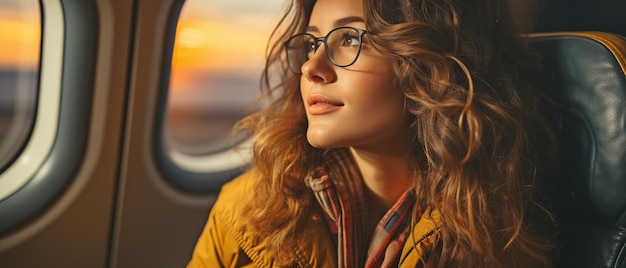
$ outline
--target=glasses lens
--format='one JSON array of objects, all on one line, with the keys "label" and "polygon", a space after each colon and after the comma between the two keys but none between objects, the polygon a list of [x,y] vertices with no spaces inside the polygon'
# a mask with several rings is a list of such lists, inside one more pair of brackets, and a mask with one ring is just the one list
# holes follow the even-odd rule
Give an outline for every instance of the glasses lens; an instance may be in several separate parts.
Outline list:
[{"label": "glasses lens", "polygon": [[337,66],[344,67],[353,64],[357,58],[361,48],[361,39],[357,30],[353,28],[337,28],[329,33],[327,37],[327,51],[328,55]]},{"label": "glasses lens", "polygon": [[302,34],[294,36],[287,42],[286,47],[286,53],[287,57],[288,65],[291,71],[298,74],[301,73],[301,68],[304,63],[308,60],[310,55],[315,51],[315,42],[312,36],[308,34]]},{"label": "glasses lens", "polygon": [[[328,33],[325,39],[326,49],[325,47],[326,54],[332,63],[340,67],[345,67],[354,63],[359,55],[361,48],[361,36],[358,30],[350,27],[342,27],[335,29]],[[313,56],[319,45],[314,36],[310,34],[299,34],[290,38],[285,45],[287,60],[289,69],[294,73],[301,74],[301,68],[304,63]]]}]

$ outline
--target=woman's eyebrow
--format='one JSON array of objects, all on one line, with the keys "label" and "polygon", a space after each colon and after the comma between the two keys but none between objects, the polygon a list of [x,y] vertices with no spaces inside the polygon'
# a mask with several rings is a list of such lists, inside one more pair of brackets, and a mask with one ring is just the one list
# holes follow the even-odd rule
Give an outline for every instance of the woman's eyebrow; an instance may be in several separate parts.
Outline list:
[{"label": "woman's eyebrow", "polygon": [[306,26],[308,27],[304,30],[307,32],[319,32],[319,29],[315,26]]},{"label": "woman's eyebrow", "polygon": [[334,27],[338,27],[347,25],[348,24],[356,22],[364,22],[364,20],[362,17],[356,16],[351,16],[347,17],[341,18],[334,22]]},{"label": "woman's eyebrow", "polygon": [[[335,20],[333,24],[334,27],[339,27],[344,26],[351,23],[358,22],[364,22],[364,18],[357,16],[348,16],[350,17],[346,17]],[[306,32],[319,32],[319,31],[318,27],[314,26],[309,26],[306,28]]]}]

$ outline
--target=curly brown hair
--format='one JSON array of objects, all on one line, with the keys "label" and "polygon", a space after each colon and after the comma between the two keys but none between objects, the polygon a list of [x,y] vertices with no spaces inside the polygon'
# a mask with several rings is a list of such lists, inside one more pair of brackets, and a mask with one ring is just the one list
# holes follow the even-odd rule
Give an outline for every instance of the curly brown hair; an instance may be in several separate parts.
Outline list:
[{"label": "curly brown hair", "polygon": [[[392,60],[396,77],[396,86],[406,97],[406,108],[413,116],[411,127],[412,143],[415,159],[411,165],[419,203],[425,204],[440,212],[443,226],[435,233],[438,243],[437,250],[425,259],[427,267],[550,267],[550,256],[554,249],[550,215],[543,206],[542,185],[552,174],[555,148],[553,124],[540,114],[546,99],[538,88],[538,60],[516,33],[501,0],[393,0],[387,1],[363,0],[366,25],[372,44]],[[320,163],[322,155],[331,149],[316,149],[309,145],[306,138],[307,121],[299,89],[300,76],[290,73],[285,63],[282,44],[289,36],[305,31],[315,0],[292,0],[273,35],[267,50],[267,61],[262,80],[265,107],[239,122],[238,129],[244,129],[254,135],[254,167],[259,173],[255,196],[273,197],[260,202],[247,202],[244,212],[250,219],[252,229],[268,237],[277,252],[286,249],[298,241],[298,229],[304,222],[322,220],[313,196],[303,181],[308,172]]]}]

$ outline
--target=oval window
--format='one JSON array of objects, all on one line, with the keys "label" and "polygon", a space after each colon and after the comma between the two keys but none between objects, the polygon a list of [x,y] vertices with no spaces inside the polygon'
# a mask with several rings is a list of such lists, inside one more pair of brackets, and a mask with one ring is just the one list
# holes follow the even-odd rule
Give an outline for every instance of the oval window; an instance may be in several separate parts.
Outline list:
[{"label": "oval window", "polygon": [[[176,24],[165,113],[161,136],[161,163],[166,173],[173,173],[165,177],[175,184],[184,184],[183,188],[197,191],[203,189],[218,189],[228,176],[232,176],[234,170],[239,170],[249,162],[249,155],[231,150],[233,145],[244,145],[249,141],[249,137],[232,137],[232,131],[234,124],[246,115],[249,107],[260,92],[260,78],[264,63],[265,48],[273,28],[278,21],[281,2],[276,0],[259,2],[224,0],[189,0],[184,2]],[[177,183],[186,180],[186,177],[195,177],[187,182]],[[213,179],[216,184],[206,182]]]},{"label": "oval window", "polygon": [[0,83],[0,173],[7,168],[23,148],[28,140],[34,123],[38,86],[39,72],[41,29],[40,6],[37,0],[3,0],[0,4],[0,28],[2,32],[0,36]]}]

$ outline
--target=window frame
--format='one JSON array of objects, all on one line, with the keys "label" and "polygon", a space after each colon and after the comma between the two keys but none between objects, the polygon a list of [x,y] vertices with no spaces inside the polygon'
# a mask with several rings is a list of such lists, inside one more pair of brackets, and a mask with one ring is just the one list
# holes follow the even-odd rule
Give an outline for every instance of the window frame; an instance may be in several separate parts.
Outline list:
[{"label": "window frame", "polygon": [[92,95],[97,50],[98,16],[95,1],[40,0],[42,23],[41,56],[39,92],[36,117],[31,138],[25,148],[13,163],[0,176],[0,183],[7,183],[0,186],[4,191],[4,198],[0,198],[0,234],[9,232],[39,214],[59,196],[71,181],[81,165],[86,148]]},{"label": "window frame", "polygon": [[251,137],[238,144],[239,150],[229,149],[225,151],[208,155],[192,155],[181,152],[167,146],[166,125],[168,98],[170,87],[170,80],[177,26],[185,1],[181,0],[175,2],[168,19],[168,28],[165,37],[164,52],[159,87],[154,135],[154,157],[158,167],[166,181],[178,189],[186,192],[198,194],[206,194],[218,192],[224,184],[239,175],[247,169],[252,158],[251,145]]}]

